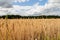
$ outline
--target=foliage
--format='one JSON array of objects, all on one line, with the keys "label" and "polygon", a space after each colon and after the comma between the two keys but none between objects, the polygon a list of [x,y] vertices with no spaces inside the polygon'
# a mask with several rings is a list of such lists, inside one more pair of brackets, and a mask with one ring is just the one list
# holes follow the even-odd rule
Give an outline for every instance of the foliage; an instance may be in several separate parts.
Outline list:
[{"label": "foliage", "polygon": [[19,18],[24,19],[40,19],[45,18],[43,19],[49,18],[47,19],[54,18],[60,18],[60,16],[53,16],[55,15],[50,16],[52,15],[48,16],[43,15],[41,16],[26,16],[14,15],[3,15],[5,16],[0,16],[0,18],[6,19],[4,18],[9,19],[21,19]]}]

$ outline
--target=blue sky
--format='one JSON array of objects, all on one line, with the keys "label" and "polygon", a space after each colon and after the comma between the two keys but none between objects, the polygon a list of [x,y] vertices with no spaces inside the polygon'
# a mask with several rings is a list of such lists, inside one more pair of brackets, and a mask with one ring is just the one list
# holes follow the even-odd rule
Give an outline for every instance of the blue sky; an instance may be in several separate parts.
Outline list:
[{"label": "blue sky", "polygon": [[18,1],[13,3],[13,5],[17,5],[24,6],[31,6],[37,3],[39,3],[39,5],[43,6],[44,5],[49,1],[47,0],[28,0],[30,1],[20,2]]}]

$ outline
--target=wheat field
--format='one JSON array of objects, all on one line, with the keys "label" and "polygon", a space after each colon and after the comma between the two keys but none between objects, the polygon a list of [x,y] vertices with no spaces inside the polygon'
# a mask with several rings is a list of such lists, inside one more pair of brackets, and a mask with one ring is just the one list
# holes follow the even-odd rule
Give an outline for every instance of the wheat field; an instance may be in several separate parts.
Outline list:
[{"label": "wheat field", "polygon": [[60,19],[0,19],[0,40],[60,40]]}]

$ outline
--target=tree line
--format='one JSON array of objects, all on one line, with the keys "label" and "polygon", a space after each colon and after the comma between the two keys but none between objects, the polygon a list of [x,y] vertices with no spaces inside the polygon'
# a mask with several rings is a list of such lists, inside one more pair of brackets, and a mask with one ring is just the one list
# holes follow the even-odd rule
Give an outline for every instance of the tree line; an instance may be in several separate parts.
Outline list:
[{"label": "tree line", "polygon": [[40,16],[26,16],[14,15],[3,15],[5,16],[0,16],[0,18],[6,19],[4,18],[13,19],[21,19],[19,18],[26,19],[35,19],[33,18],[38,19],[42,19],[42,18],[46,19],[49,18],[47,19],[54,18],[60,18],[60,16],[56,16],[52,15],[51,17],[51,15],[47,16],[44,15]]}]

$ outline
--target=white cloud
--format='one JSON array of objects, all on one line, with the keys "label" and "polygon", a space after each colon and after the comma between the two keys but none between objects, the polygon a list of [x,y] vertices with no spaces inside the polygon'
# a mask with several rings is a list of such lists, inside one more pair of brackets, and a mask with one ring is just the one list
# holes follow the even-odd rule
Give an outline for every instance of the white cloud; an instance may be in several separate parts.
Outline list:
[{"label": "white cloud", "polygon": [[60,2],[60,0],[49,0],[49,2],[58,2],[56,3]]},{"label": "white cloud", "polygon": [[[32,15],[35,14],[35,12],[39,12],[39,13],[44,10],[49,8],[54,7],[53,4],[50,3],[46,4],[44,5],[46,6],[39,6],[39,3],[37,3],[32,6],[21,6],[15,5],[13,6],[14,10],[18,10],[17,15],[19,12],[19,15],[26,16]],[[38,13],[36,13],[36,14],[37,14]]]},{"label": "white cloud", "polygon": [[15,2],[19,1],[17,2],[25,2],[30,0],[14,0]]},{"label": "white cloud", "polygon": [[[1,9],[0,12],[0,13],[4,13],[2,14],[0,14],[1,15],[6,15],[10,13],[11,14],[16,15],[27,16],[36,14],[40,15],[37,13],[40,13],[44,11],[46,9],[52,8],[53,7],[57,7],[55,6],[60,7],[60,5],[57,3],[50,3],[52,2],[56,2],[53,0],[49,0],[49,3],[48,3],[43,6],[39,6],[39,3],[38,2],[32,6],[25,6],[13,5],[13,8],[4,8],[0,8]],[[52,13],[48,13],[44,14],[43,12],[44,15],[49,15],[47,14],[52,15],[57,15],[57,13],[53,12]],[[18,1],[23,2],[28,0],[15,0]],[[59,16],[59,13],[58,14]]]}]

